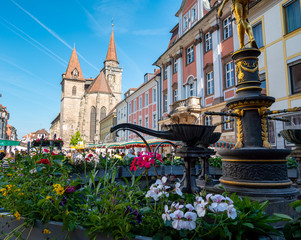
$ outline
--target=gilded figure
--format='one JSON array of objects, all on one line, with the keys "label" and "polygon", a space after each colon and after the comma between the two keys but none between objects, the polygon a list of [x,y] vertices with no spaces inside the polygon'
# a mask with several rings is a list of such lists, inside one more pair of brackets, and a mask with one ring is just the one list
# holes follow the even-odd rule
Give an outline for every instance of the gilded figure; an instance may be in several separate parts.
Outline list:
[{"label": "gilded figure", "polygon": [[[232,0],[232,9],[234,16],[235,16],[237,25],[240,48],[241,49],[245,47],[244,42],[244,36],[245,32],[248,35],[250,46],[254,48],[258,48],[258,47],[255,40],[252,27],[249,22],[248,20],[249,8],[249,0]],[[221,17],[223,13],[223,11],[224,5],[230,0],[223,0],[223,1],[218,11],[218,16]]]}]

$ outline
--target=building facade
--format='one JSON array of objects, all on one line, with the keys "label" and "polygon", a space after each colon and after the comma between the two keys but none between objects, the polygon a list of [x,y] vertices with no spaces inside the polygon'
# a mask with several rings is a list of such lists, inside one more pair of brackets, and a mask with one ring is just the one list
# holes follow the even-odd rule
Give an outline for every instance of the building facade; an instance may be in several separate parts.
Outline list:
[{"label": "building facade", "polygon": [[0,139],[8,139],[7,130],[8,123],[9,117],[9,112],[8,112],[6,107],[0,104]]},{"label": "building facade", "polygon": [[85,79],[82,72],[75,48],[73,50],[66,72],[62,75],[61,90],[61,111],[51,124],[50,133],[52,137],[56,134],[68,144],[70,141],[71,137],[76,131],[80,131],[81,136],[86,143],[100,143],[101,130],[100,125],[100,121],[106,117],[107,115],[117,103],[121,101],[121,85],[123,69],[119,67],[116,50],[113,29],[112,31],[107,56],[104,62],[104,66],[97,77],[93,79]]},{"label": "building facade", "polygon": [[[219,5],[218,1],[212,0],[210,10],[202,0],[183,0],[177,15],[179,22],[171,31],[171,38],[167,49],[154,64],[161,68],[160,96],[161,109],[159,125],[174,123],[198,123],[207,125],[218,124],[217,130],[223,133],[221,139],[228,142],[235,142],[234,123],[221,123],[231,118],[216,116],[212,117],[202,114],[207,111],[226,112],[226,102],[235,96],[237,80],[235,76],[235,69],[231,54],[239,48],[239,43],[236,24],[231,9],[231,0],[227,3],[222,18],[218,17],[217,12]],[[262,93],[270,95],[276,98],[276,102],[271,109],[277,109],[301,106],[300,93],[300,65],[301,45],[297,43],[301,41],[300,0],[258,0],[249,2],[250,14],[249,19],[253,27],[255,38],[262,53],[259,59],[260,73],[260,78],[262,82]],[[270,122],[270,139],[275,142],[274,147],[285,147],[284,141],[278,134],[283,127],[283,122]],[[300,124],[300,118],[298,114],[294,114],[293,121]]]}]

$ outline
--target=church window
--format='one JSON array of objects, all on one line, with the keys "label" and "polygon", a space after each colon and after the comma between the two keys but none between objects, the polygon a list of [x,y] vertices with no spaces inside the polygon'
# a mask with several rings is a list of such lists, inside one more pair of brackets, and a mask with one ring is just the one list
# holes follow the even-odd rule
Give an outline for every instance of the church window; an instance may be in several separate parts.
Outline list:
[{"label": "church window", "polygon": [[76,96],[76,86],[73,86],[72,91],[72,96]]},{"label": "church window", "polygon": [[106,116],[106,107],[103,106],[101,109],[100,114],[100,120],[104,119]]},{"label": "church window", "polygon": [[96,133],[96,108],[94,106],[91,108],[90,119],[90,141],[94,141],[94,137]]},{"label": "church window", "polygon": [[77,69],[76,68],[72,71],[71,75],[72,73],[73,78],[77,78],[79,75],[79,73]]}]

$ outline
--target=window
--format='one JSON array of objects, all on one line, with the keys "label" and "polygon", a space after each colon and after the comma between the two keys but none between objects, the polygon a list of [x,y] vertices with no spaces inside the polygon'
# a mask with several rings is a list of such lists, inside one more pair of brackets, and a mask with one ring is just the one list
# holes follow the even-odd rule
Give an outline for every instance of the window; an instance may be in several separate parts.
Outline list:
[{"label": "window", "polygon": [[142,109],[142,96],[140,96],[139,99],[139,107],[138,108],[139,110]]},{"label": "window", "polygon": [[231,23],[232,25],[231,17],[226,18],[223,22],[223,38],[224,40],[227,39],[232,36],[232,27]]},{"label": "window", "polygon": [[76,86],[73,86],[72,91],[72,96],[76,96]]},{"label": "window", "polygon": [[260,22],[258,23],[256,23],[253,27],[253,31],[254,35],[258,48],[260,48],[264,46],[263,42],[263,38],[262,23]]},{"label": "window", "polygon": [[210,95],[214,93],[214,83],[213,76],[213,72],[211,72],[207,74],[207,95]]},{"label": "window", "polygon": [[192,83],[191,83],[187,86],[188,88],[188,92],[187,96],[190,97],[195,96],[195,87],[194,89],[195,85],[193,81]]},{"label": "window", "polygon": [[126,107],[123,108],[124,117],[126,117],[127,116],[126,111]]},{"label": "window", "polygon": [[194,47],[192,46],[188,48],[187,47],[186,55],[186,59],[187,57],[186,61],[187,65],[194,61]]},{"label": "window", "polygon": [[[231,122],[226,122],[228,123],[224,123],[223,126],[223,130],[232,130],[233,128]],[[227,121],[231,120],[231,117],[229,116],[224,116],[223,119],[224,122]]]},{"label": "window", "polygon": [[194,22],[197,18],[197,9],[195,6],[193,9],[192,7],[191,14],[191,22]]},{"label": "window", "polygon": [[177,73],[178,71],[178,63],[177,59],[174,59],[174,63],[173,68],[174,71],[172,72]]},{"label": "window", "polygon": [[204,120],[204,124],[207,126],[211,126],[212,124],[212,117],[210,116],[205,116]]},{"label": "window", "polygon": [[147,116],[145,119],[145,128],[149,128],[149,118]]},{"label": "window", "polygon": [[149,95],[147,92],[145,95],[145,106],[148,106],[149,104]]},{"label": "window", "polygon": [[148,74],[145,74],[144,77],[144,82],[145,84],[148,80]]},{"label": "window", "polygon": [[173,98],[174,102],[178,101],[178,90],[176,89],[174,90],[173,91]]},{"label": "window", "polygon": [[167,71],[167,66],[165,66],[164,69],[164,80],[167,79],[167,74],[168,76]]},{"label": "window", "polygon": [[117,119],[119,122],[120,118],[120,110],[118,110],[117,113]]},{"label": "window", "polygon": [[233,66],[233,62],[229,62],[231,63],[227,63],[226,66],[226,88],[230,88],[230,87],[234,86],[234,75]]},{"label": "window", "polygon": [[275,125],[275,121],[268,120],[268,127],[269,139],[269,143],[273,146],[277,145],[276,144],[276,138]]},{"label": "window", "polygon": [[188,29],[188,20],[189,22],[188,16],[185,16],[183,19],[183,29],[184,31],[187,27]]},{"label": "window", "polygon": [[156,114],[153,114],[153,128],[154,130],[157,126]]},{"label": "window", "polygon": [[289,72],[290,76],[291,90],[292,94],[301,93],[301,61],[297,62],[299,63],[289,66]]},{"label": "window", "polygon": [[96,108],[94,106],[91,108],[90,117],[90,141],[94,141],[94,137],[96,133]]},{"label": "window", "polygon": [[106,107],[103,106],[101,109],[100,116],[100,120],[104,119],[106,116]]},{"label": "window", "polygon": [[283,6],[284,7],[284,11],[286,27],[286,33],[289,33],[301,27],[301,15],[300,4],[300,0],[292,0]]},{"label": "window", "polygon": [[212,49],[212,39],[211,34],[209,31],[205,36],[205,48],[206,52],[207,52]]},{"label": "window", "polygon": [[138,101],[134,100],[134,112],[136,112],[137,108],[137,102]]},{"label": "window", "polygon": [[130,114],[131,114],[132,108],[132,103],[129,103],[129,111],[128,109],[129,113]]},{"label": "window", "polygon": [[79,74],[78,70],[75,68],[72,72],[71,74],[73,78],[78,78]]},{"label": "window", "polygon": [[139,126],[142,126],[142,119],[140,117],[139,122]]},{"label": "window", "polygon": [[154,88],[153,91],[153,102],[156,102],[157,95],[156,94],[156,88]]},{"label": "window", "polygon": [[166,112],[167,112],[167,94],[164,94],[164,102],[163,111]]}]

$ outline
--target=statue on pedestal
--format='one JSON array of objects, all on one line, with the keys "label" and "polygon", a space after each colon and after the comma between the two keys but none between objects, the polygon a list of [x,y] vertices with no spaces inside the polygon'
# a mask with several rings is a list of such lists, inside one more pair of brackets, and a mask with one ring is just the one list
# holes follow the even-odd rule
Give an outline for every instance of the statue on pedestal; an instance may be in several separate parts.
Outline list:
[{"label": "statue on pedestal", "polygon": [[[232,10],[237,22],[238,34],[239,38],[240,48],[241,49],[245,47],[244,42],[244,37],[245,31],[248,36],[250,45],[253,48],[258,48],[258,47],[255,40],[252,27],[249,22],[248,20],[249,6],[249,0],[232,0]],[[230,0],[223,0],[223,1],[218,12],[218,16],[221,17],[223,13],[222,11],[224,7],[224,5]]]}]

